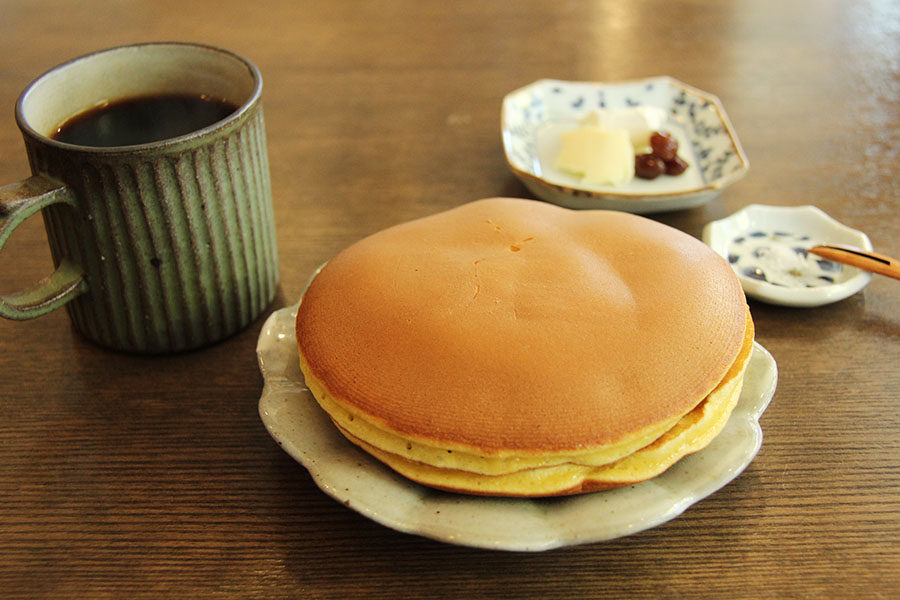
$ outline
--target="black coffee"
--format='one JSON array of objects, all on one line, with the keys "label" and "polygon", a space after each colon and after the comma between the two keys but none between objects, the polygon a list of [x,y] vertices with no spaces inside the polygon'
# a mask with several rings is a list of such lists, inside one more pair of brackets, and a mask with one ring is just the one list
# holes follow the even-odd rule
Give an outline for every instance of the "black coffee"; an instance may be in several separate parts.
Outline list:
[{"label": "black coffee", "polygon": [[198,95],[177,94],[145,96],[119,100],[88,110],[66,121],[51,137],[57,141],[86,146],[102,147],[125,146],[149,143],[177,137],[204,128],[223,119],[239,108],[226,101]]}]

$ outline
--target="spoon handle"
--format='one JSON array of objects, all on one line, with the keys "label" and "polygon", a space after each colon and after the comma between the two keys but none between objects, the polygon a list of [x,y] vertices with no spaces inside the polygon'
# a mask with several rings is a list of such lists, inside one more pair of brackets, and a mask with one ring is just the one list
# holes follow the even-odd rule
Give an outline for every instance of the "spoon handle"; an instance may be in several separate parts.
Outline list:
[{"label": "spoon handle", "polygon": [[842,245],[821,245],[809,249],[808,252],[826,259],[897,279],[900,279],[900,260],[875,252]]}]

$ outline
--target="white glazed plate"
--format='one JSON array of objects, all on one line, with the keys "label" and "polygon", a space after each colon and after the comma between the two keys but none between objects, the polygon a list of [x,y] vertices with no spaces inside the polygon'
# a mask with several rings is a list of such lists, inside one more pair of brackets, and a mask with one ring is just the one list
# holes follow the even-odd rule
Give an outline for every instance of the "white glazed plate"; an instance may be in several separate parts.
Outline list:
[{"label": "white glazed plate", "polygon": [[776,362],[762,346],[755,344],[746,375],[740,400],[724,429],[707,448],[678,462],[661,476],[639,484],[609,491],[570,497],[541,499],[512,499],[469,496],[438,491],[417,484],[398,475],[344,439],[305,386],[299,367],[295,333],[296,306],[275,311],[265,323],[257,344],[258,362],[265,381],[258,409],[266,428],[279,445],[309,471],[318,486],[333,498],[374,521],[393,529],[459,545],[511,551],[540,551],[558,547],[613,539],[651,528],[676,517],[694,503],[717,491],[739,475],[754,458],[763,440],[758,420],[774,394],[777,376]]},{"label": "white glazed plate", "polygon": [[[749,164],[722,104],[717,97],[669,77],[656,77],[646,79],[615,83],[577,82],[544,79],[507,94],[502,103],[501,125],[504,151],[509,168],[537,196],[546,201],[571,208],[611,209],[643,214],[689,208],[705,203],[718,195],[722,189],[743,177],[749,168]],[[626,108],[633,106],[661,107],[669,117],[663,127],[679,141],[679,155],[691,165],[681,176],[661,176],[653,180],[636,179],[624,186],[597,186],[583,183],[580,179],[553,167],[560,148],[560,133],[577,126],[579,120],[593,110],[604,108]]]},{"label": "white glazed plate", "polygon": [[823,244],[844,244],[866,250],[873,250],[872,243],[866,234],[840,223],[815,206],[786,207],[752,204],[724,219],[709,223],[703,228],[702,239],[707,245],[731,262],[747,295],[768,303],[787,306],[812,307],[840,301],[862,290],[872,279],[871,273],[852,267],[835,265],[839,270],[831,275],[834,280],[833,284],[814,287],[797,287],[774,284],[745,275],[747,265],[730,251],[735,238],[761,233],[783,232],[792,236],[809,239],[798,243],[807,248]]}]

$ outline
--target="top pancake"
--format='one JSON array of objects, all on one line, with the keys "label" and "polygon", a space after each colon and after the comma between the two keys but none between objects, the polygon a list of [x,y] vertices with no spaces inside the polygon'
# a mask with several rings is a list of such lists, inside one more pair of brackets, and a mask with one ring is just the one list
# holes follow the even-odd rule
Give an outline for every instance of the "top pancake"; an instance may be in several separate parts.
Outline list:
[{"label": "top pancake", "polygon": [[643,217],[610,211],[574,211],[535,201],[496,198],[476,202],[381,231],[350,246],[329,262],[310,284],[296,317],[298,344],[306,365],[336,401],[390,432],[423,443],[489,455],[572,452],[618,443],[692,409],[719,383],[739,353],[746,325],[746,301],[737,279],[727,262],[693,237]]}]

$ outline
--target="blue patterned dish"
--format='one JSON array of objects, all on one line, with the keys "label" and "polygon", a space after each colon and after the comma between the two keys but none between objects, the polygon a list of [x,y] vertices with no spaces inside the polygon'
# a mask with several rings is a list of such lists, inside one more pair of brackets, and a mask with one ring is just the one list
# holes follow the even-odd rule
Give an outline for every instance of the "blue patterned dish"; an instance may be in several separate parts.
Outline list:
[{"label": "blue patterned dish", "polygon": [[[750,166],[731,124],[718,98],[669,77],[656,77],[647,79],[616,83],[573,82],[547,79],[538,81],[508,94],[503,100],[501,121],[504,150],[509,167],[535,195],[544,200],[571,208],[605,208],[637,213],[649,213],[688,208],[702,204],[717,196],[722,189],[745,175]],[[591,111],[604,108],[625,108],[634,106],[658,107],[666,111],[668,118],[664,126],[679,142],[679,153],[691,166],[680,176],[644,180],[638,179],[620,187],[591,185],[554,167],[554,160],[560,149],[559,135],[564,131],[576,127],[579,120]]]},{"label": "blue patterned dish", "polygon": [[704,242],[729,261],[738,276],[747,295],[771,304],[807,307],[818,306],[839,301],[862,290],[872,279],[871,273],[825,260],[806,252],[809,248],[822,244],[843,244],[871,251],[873,247],[868,235],[840,223],[815,206],[782,207],[752,204],[726,218],[708,223],[703,230],[702,238]]}]

